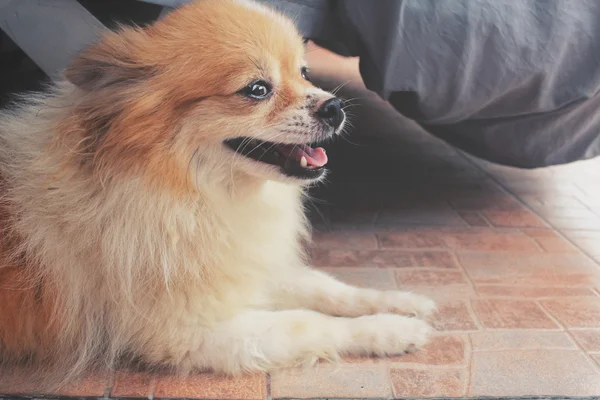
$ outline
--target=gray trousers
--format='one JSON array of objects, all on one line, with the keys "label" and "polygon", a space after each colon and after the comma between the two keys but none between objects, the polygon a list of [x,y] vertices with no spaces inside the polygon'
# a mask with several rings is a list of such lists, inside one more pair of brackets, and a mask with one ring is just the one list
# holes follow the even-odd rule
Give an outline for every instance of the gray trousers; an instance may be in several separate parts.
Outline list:
[{"label": "gray trousers", "polygon": [[[600,1],[592,0],[260,0],[295,18],[299,28],[304,35],[341,54],[360,56],[361,73],[367,86],[389,102],[400,112],[415,120],[431,133],[468,152],[485,159],[508,165],[530,168],[570,162],[600,156]],[[30,40],[20,40],[34,52],[46,48],[38,58],[48,72],[55,73],[65,66],[70,57],[94,38],[101,24],[74,5],[75,0],[0,0],[0,28],[18,30]],[[146,0],[172,8],[190,0]],[[22,9],[29,3],[38,10]],[[19,18],[10,18],[20,7]],[[58,31],[60,40],[47,31]],[[39,26],[31,31],[35,17]],[[57,11],[62,5],[71,11]]]}]

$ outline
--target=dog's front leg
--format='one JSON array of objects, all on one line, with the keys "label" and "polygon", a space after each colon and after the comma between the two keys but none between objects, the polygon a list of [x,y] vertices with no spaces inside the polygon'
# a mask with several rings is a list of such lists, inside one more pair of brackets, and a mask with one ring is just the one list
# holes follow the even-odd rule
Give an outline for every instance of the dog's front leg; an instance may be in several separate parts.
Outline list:
[{"label": "dog's front leg", "polygon": [[383,291],[371,289],[356,288],[341,282],[323,272],[305,267],[293,269],[281,282],[276,282],[275,290],[270,294],[274,308],[281,309],[306,308],[334,316],[355,317],[383,313],[397,314],[427,318],[436,310],[434,302],[426,297],[412,293],[395,290]]},{"label": "dog's front leg", "polygon": [[230,374],[254,371],[268,371],[279,368],[312,363],[320,359],[334,360],[344,355],[398,355],[419,348],[427,341],[430,328],[423,320],[396,315],[381,314],[356,318],[336,318],[313,311],[301,310],[262,311],[257,310],[244,312],[209,329],[200,332],[200,347],[187,353],[188,362],[197,368],[213,370]]}]

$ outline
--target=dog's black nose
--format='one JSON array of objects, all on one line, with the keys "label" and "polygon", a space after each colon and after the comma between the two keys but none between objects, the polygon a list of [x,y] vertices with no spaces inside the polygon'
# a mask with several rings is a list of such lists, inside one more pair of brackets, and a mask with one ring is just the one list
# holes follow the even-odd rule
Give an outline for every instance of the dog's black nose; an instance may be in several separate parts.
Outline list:
[{"label": "dog's black nose", "polygon": [[342,123],[344,119],[344,113],[342,109],[343,104],[341,99],[337,98],[333,98],[324,102],[321,106],[317,111],[317,115],[326,123],[335,129],[339,128]]}]

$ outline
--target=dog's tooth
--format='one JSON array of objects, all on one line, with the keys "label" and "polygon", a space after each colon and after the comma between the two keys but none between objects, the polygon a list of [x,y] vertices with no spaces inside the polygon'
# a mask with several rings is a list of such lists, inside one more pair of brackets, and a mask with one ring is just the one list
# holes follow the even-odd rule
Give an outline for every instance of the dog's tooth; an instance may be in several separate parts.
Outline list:
[{"label": "dog's tooth", "polygon": [[301,161],[300,159],[300,163],[301,167],[306,168],[308,165],[306,157],[302,156]]}]

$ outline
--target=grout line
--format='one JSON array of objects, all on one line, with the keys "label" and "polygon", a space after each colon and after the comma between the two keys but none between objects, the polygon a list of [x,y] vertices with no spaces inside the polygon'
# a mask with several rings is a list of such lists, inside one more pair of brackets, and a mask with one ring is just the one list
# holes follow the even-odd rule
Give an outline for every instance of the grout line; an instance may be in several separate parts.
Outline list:
[{"label": "grout line", "polygon": [[541,301],[537,299],[533,299],[534,302],[543,313],[552,321],[563,331],[567,330],[565,326],[556,318],[551,314],[551,312],[546,309],[543,305]]},{"label": "grout line", "polygon": [[510,348],[512,347],[501,348],[487,349],[473,351],[476,353],[501,353],[513,351],[523,352],[526,351],[570,351],[579,353],[582,351],[576,347],[540,347],[536,348],[534,347],[516,348],[518,347]]},{"label": "grout line", "polygon": [[598,331],[600,334],[600,327],[572,327],[574,328],[569,328],[570,331]]},{"label": "grout line", "polygon": [[383,267],[382,270],[387,272],[389,276],[393,277],[392,278],[392,282],[394,285],[394,290],[397,290],[404,291],[404,290],[401,286],[395,271],[398,268],[390,267]]},{"label": "grout line", "polygon": [[472,303],[474,299],[468,298],[465,302],[467,310],[469,314],[473,320],[479,331],[488,331],[488,330],[485,326],[480,320],[478,316],[473,307]]},{"label": "grout line", "polygon": [[[463,231],[468,230],[472,233],[485,232],[518,234],[517,236],[531,237],[524,234],[523,230],[549,230],[554,231],[555,229],[550,226],[537,227],[525,226],[479,226],[457,225],[434,225],[400,224],[386,227],[382,226],[377,227],[365,226],[358,226],[349,222],[347,226],[340,226],[341,229],[336,229],[326,232],[332,234],[345,233],[372,233],[376,235],[395,233],[411,233],[417,231],[424,231],[430,233],[439,233],[443,234],[449,231],[451,235],[453,231]],[[583,231],[598,232],[593,230],[587,230],[583,229]],[[442,247],[432,247],[439,250]]]},{"label": "grout line", "polygon": [[438,335],[444,335],[448,336],[453,335],[466,335],[468,334],[481,332],[483,331],[478,329],[468,330],[455,330],[450,329],[446,330],[434,330],[434,333]]},{"label": "grout line", "polygon": [[156,384],[157,382],[156,375],[153,374],[151,377],[149,384],[149,392],[147,398],[150,400],[154,400],[155,398]]},{"label": "grout line", "polygon": [[[585,202],[581,200],[579,196],[581,196],[582,194],[576,194],[574,197],[578,202],[582,204],[585,208],[593,214],[598,216],[600,218],[600,214],[597,212],[592,208]],[[590,196],[586,191],[579,186],[579,183],[574,183],[576,187],[578,187],[582,192],[583,190],[583,195],[585,197]]]},{"label": "grout line", "polygon": [[556,333],[564,332],[564,330],[560,328],[523,328],[517,327],[519,328],[487,328],[484,330],[475,330],[467,331],[463,330],[449,331],[443,331],[441,332],[458,333],[493,333],[512,332],[516,331],[523,332]]},{"label": "grout line", "polygon": [[575,339],[572,334],[568,329],[566,332],[573,341],[574,341],[578,348],[591,363],[595,369],[599,372],[600,372],[600,365],[592,356],[589,352],[584,349],[583,348]]},{"label": "grout line", "polygon": [[271,374],[267,372],[265,382],[266,396],[266,400],[272,400],[271,381]]},{"label": "grout line", "polygon": [[[394,266],[396,267],[386,267],[393,269],[397,271],[429,271],[450,272],[465,272],[460,268],[450,268],[438,266],[420,266],[400,267]],[[460,282],[452,283],[449,285],[456,284],[465,284]],[[363,267],[368,269],[372,269],[374,267]],[[469,283],[468,281],[465,283]],[[389,264],[384,264],[387,265]]]},{"label": "grout line", "polygon": [[388,361],[390,360],[386,360],[385,363],[385,368],[389,391],[391,393],[391,397],[392,399],[397,397],[391,375],[391,370],[393,365],[394,364]]},{"label": "grout line", "polygon": [[[466,371],[466,378],[463,382],[463,394],[456,399],[464,399],[469,391],[470,381],[470,365],[443,365],[421,364],[411,364],[395,363],[390,366],[390,372],[392,367],[393,368],[400,371],[404,370],[419,371],[441,371],[448,372],[455,371],[453,372]],[[398,399],[399,397],[394,390],[393,383],[392,384],[392,398]],[[422,396],[417,397],[408,397],[411,399],[417,400],[422,398]],[[436,399],[447,399],[447,397],[440,397]],[[391,371],[390,373],[390,382],[391,380]]]},{"label": "grout line", "polygon": [[489,228],[495,228],[497,229],[499,227],[495,227],[489,219],[485,216],[484,212],[480,211],[477,211],[477,214],[487,223]]},{"label": "grout line", "polygon": [[114,371],[112,371],[109,375],[106,384],[104,392],[104,398],[109,398],[111,397],[115,379],[116,375]]},{"label": "grout line", "polygon": [[[456,266],[465,274],[469,280],[470,282],[470,277],[466,274],[466,270],[465,269],[460,261],[460,259],[456,251],[448,251],[450,254],[451,259],[454,261]],[[473,290],[474,288],[474,282],[473,284]]]},{"label": "grout line", "polygon": [[[581,288],[590,290],[588,294],[582,294],[562,296],[529,296],[507,295],[489,295],[487,294],[481,295],[475,294],[477,295],[471,299],[479,299],[506,300],[525,301],[538,300],[569,299],[582,299],[599,296],[590,288]],[[545,287],[549,289],[554,289],[571,288],[575,289],[578,287]],[[528,286],[526,287],[519,287],[526,289],[535,289],[535,286]],[[502,287],[511,287],[510,285],[506,285]]]},{"label": "grout line", "polygon": [[467,384],[465,392],[465,396],[469,396],[472,390],[471,385],[472,387],[472,378],[473,372],[474,356],[475,350],[474,348],[472,339],[470,334],[468,335],[467,336],[467,340],[469,348],[469,356],[467,370]]},{"label": "grout line", "polygon": [[[545,249],[538,240],[538,238],[531,237],[531,238],[536,245],[539,249],[541,253],[551,253]],[[554,254],[553,252],[552,254]]]},{"label": "grout line", "polygon": [[[470,287],[475,299],[479,298],[475,283],[473,278],[469,274],[467,270],[462,263],[456,252],[452,252],[453,255],[461,271],[467,279],[467,281]],[[473,298],[470,296],[466,299],[465,304],[469,315],[472,319],[479,330],[485,331],[486,329],[484,324],[480,320],[472,305]]]},{"label": "grout line", "polygon": [[378,205],[376,208],[376,210],[374,211],[372,219],[370,223],[373,227],[376,227],[377,223],[381,216],[381,212],[383,207]]},{"label": "grout line", "polygon": [[459,365],[457,364],[445,364],[441,365],[418,363],[398,362],[394,362],[389,364],[389,369],[402,370],[436,371],[442,371],[451,370],[453,371],[466,370],[470,367],[468,363]]},{"label": "grout line", "polygon": [[382,249],[382,247],[379,236],[378,235],[376,232],[369,232],[368,234],[373,236],[376,245],[374,250],[377,251],[381,251]]}]

